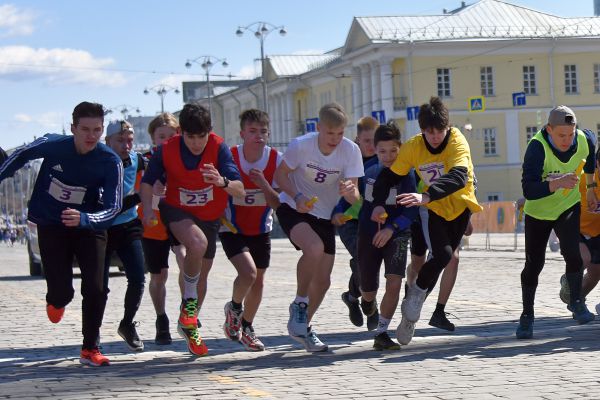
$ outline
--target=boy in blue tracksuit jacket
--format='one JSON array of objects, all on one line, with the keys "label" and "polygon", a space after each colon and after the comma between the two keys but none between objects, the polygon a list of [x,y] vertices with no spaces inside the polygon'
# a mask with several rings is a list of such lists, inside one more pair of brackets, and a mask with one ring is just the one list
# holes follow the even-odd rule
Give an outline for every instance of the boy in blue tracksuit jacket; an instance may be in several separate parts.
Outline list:
[{"label": "boy in blue tracksuit jacket", "polygon": [[74,255],[81,269],[82,315],[83,344],[80,359],[81,363],[95,366],[108,365],[110,361],[98,351],[97,342],[107,297],[103,282],[106,241],[106,230],[121,210],[123,171],[121,160],[110,148],[98,142],[103,133],[104,110],[101,104],[82,102],[73,111],[72,136],[48,134],[13,152],[0,167],[0,181],[11,176],[29,161],[40,158],[44,159],[39,172],[29,204],[28,219],[37,224],[40,251],[47,284],[47,316],[54,323],[61,321],[65,306],[73,299],[72,270]]},{"label": "boy in blue tracksuit jacket", "polygon": [[359,213],[359,224],[357,250],[360,276],[360,287],[362,295],[361,308],[367,317],[377,311],[376,295],[378,287],[380,266],[383,260],[385,267],[386,289],[381,302],[378,324],[374,341],[374,348],[378,350],[396,350],[401,347],[389,338],[387,330],[398,303],[402,279],[405,275],[408,244],[410,237],[410,227],[418,212],[416,208],[408,208],[396,205],[396,195],[403,193],[413,193],[416,189],[416,182],[413,170],[391,190],[385,205],[387,216],[385,223],[379,224],[370,220],[373,209],[373,184],[383,169],[391,166],[396,158],[401,145],[399,128],[395,124],[389,123],[376,129],[374,140],[379,163],[365,170],[365,176],[359,188],[364,201]]}]

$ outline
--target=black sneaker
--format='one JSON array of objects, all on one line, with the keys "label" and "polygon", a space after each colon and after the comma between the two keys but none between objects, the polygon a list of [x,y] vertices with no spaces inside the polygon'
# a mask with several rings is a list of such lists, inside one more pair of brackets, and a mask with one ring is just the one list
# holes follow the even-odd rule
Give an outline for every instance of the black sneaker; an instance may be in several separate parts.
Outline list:
[{"label": "black sneaker", "polygon": [[378,306],[376,300],[372,301],[374,302],[369,303],[362,301],[360,305],[363,313],[367,316],[367,330],[371,331],[377,328],[379,320]]},{"label": "black sneaker", "polygon": [[139,326],[139,322],[135,321],[129,324],[125,324],[122,320],[118,329],[118,333],[125,341],[130,350],[135,351],[143,351],[144,347],[143,343],[140,339],[138,335],[136,330],[136,326]]},{"label": "black sneaker", "polygon": [[435,310],[430,319],[429,324],[431,326],[451,332],[455,330],[455,325],[449,321],[447,317],[448,313],[441,311]]},{"label": "black sneaker", "polygon": [[362,313],[360,309],[358,299],[352,302],[349,298],[349,292],[344,292],[341,297],[343,301],[349,309],[349,318],[353,325],[358,327],[362,326],[364,322]]},{"label": "black sneaker", "polygon": [[375,336],[373,348],[378,351],[385,350],[400,350],[401,346],[390,338],[387,332],[383,332]]},{"label": "black sneaker", "polygon": [[169,325],[169,320],[166,314],[161,316],[157,316],[156,323],[155,322],[156,329],[155,344],[160,345],[168,345],[172,343],[172,338],[170,334]]}]

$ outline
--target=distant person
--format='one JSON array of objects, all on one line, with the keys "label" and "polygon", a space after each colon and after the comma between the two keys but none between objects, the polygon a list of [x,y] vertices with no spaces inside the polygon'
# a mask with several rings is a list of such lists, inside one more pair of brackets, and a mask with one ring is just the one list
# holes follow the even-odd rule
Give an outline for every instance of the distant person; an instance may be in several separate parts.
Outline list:
[{"label": "distant person", "polygon": [[56,324],[62,319],[66,306],[73,298],[73,260],[76,256],[81,271],[82,319],[83,343],[80,358],[81,363],[93,366],[109,365],[109,359],[101,354],[97,346],[99,331],[106,304],[107,294],[103,284],[106,243],[106,230],[121,210],[123,169],[121,160],[109,147],[99,142],[104,130],[104,108],[98,103],[82,102],[74,108],[71,128],[72,136],[48,134],[16,150],[0,168],[0,180],[7,178],[31,160],[44,158],[29,202],[28,219],[37,224],[40,252],[47,284],[46,309],[49,320]]},{"label": "distant person", "polygon": [[533,335],[535,293],[538,285],[538,277],[544,267],[546,249],[551,230],[554,229],[560,242],[561,253],[565,261],[565,274],[569,289],[569,303],[567,307],[576,321],[582,325],[594,320],[594,315],[587,308],[582,295],[583,263],[580,251],[580,232],[581,194],[577,187],[580,179],[582,162],[587,186],[585,202],[589,210],[596,210],[597,200],[594,190],[594,172],[595,168],[594,139],[590,134],[576,129],[577,120],[574,112],[563,104],[550,111],[547,125],[534,135],[526,149],[523,165],[522,180],[523,194],[526,200],[524,205],[525,221],[525,264],[521,276],[523,310],[516,332],[517,339],[531,339]]}]

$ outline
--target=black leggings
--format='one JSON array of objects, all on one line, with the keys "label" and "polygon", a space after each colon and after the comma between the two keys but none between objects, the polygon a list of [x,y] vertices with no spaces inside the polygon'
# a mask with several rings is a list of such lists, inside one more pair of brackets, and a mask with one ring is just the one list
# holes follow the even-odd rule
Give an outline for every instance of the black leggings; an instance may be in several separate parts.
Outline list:
[{"label": "black leggings", "polygon": [[439,276],[448,263],[451,259],[453,253],[459,245],[466,229],[470,218],[471,213],[469,209],[465,209],[458,217],[451,221],[447,221],[430,210],[428,210],[428,221],[427,223],[428,233],[431,245],[431,257],[422,267],[416,282],[418,287],[430,291],[434,288]]},{"label": "black leggings", "polygon": [[538,277],[544,267],[545,261],[546,248],[552,228],[556,234],[560,241],[560,249],[566,263],[566,273],[576,273],[581,271],[583,262],[581,256],[579,246],[580,204],[579,202],[559,216],[557,220],[540,220],[528,215],[525,218],[525,247],[526,259],[524,268],[521,274],[521,280],[522,286],[533,287],[537,287],[538,283]]},{"label": "black leggings", "polygon": [[107,293],[104,288],[103,283],[105,253],[107,237],[105,231],[95,231],[87,229],[68,228],[61,226],[38,226],[39,247],[47,285],[46,302],[59,309],[70,303],[74,296],[73,281],[73,261],[75,255],[81,271],[82,316],[83,349],[93,349],[96,345],[107,299]]}]

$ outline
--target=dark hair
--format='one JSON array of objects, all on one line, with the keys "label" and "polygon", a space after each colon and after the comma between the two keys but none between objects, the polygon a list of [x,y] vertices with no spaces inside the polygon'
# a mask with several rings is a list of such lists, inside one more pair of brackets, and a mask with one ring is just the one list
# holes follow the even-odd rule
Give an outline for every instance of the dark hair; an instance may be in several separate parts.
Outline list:
[{"label": "dark hair", "polygon": [[439,130],[445,130],[450,127],[448,109],[439,97],[430,97],[429,103],[421,104],[418,115],[418,120],[421,130],[426,130],[432,128]]},{"label": "dark hair", "polygon": [[400,147],[402,143],[401,140],[401,132],[395,121],[391,120],[385,124],[378,127],[375,132],[374,137],[374,143],[376,146],[378,142],[383,141],[395,141]]},{"label": "dark hair", "polygon": [[239,115],[240,123],[240,129],[243,130],[246,123],[250,123],[254,122],[269,127],[270,121],[269,115],[264,111],[257,109],[249,109],[244,111]]},{"label": "dark hair", "polygon": [[198,134],[203,136],[209,133],[212,129],[210,112],[206,108],[198,104],[191,103],[185,105],[179,115],[179,121],[182,131],[191,134]]},{"label": "dark hair", "polygon": [[74,109],[72,115],[73,125],[77,126],[81,118],[100,118],[104,121],[105,112],[104,108],[101,104],[97,103],[86,102],[82,102],[77,105]]}]

